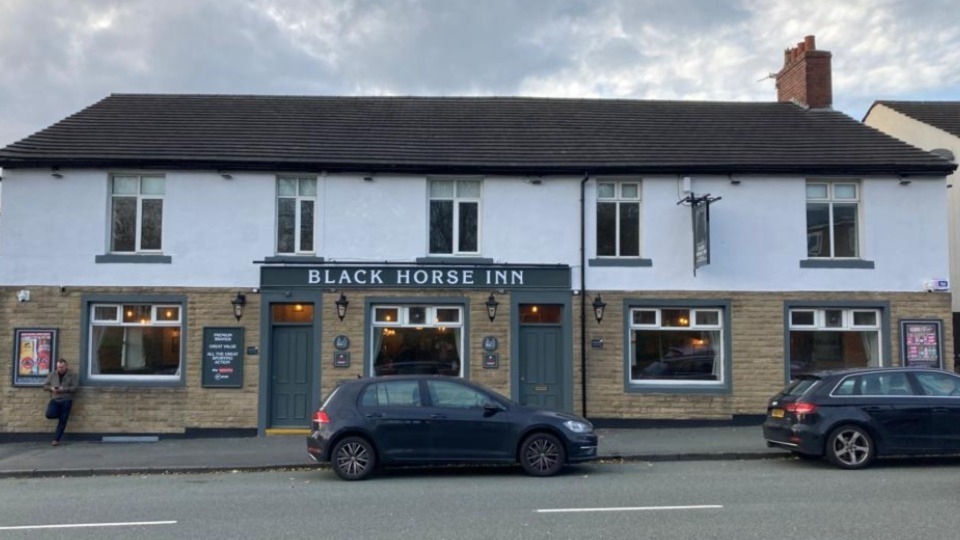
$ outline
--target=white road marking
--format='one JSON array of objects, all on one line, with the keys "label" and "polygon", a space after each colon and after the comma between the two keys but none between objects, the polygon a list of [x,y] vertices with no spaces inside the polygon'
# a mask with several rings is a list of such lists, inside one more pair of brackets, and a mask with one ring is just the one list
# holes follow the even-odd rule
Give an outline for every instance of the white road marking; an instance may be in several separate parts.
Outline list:
[{"label": "white road marking", "polygon": [[127,522],[105,523],[69,524],[43,525],[17,526],[0,526],[0,530],[20,530],[43,529],[81,528],[106,527],[138,526],[159,525],[165,525],[176,524],[178,521],[145,521],[143,522]]},{"label": "white road marking", "polygon": [[576,508],[554,509],[537,509],[536,513],[555,513],[578,512],[612,512],[635,511],[683,510],[719,509],[723,509],[723,505],[693,505],[689,506],[660,506],[638,507],[617,507],[595,508]]}]

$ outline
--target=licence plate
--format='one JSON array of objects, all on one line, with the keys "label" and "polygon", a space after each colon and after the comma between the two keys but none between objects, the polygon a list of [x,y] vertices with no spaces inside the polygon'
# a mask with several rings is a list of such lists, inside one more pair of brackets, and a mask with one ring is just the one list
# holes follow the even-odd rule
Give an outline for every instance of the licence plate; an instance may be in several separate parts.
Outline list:
[{"label": "licence plate", "polygon": [[785,413],[786,412],[782,409],[772,409],[770,413],[771,417],[774,418],[783,418]]}]

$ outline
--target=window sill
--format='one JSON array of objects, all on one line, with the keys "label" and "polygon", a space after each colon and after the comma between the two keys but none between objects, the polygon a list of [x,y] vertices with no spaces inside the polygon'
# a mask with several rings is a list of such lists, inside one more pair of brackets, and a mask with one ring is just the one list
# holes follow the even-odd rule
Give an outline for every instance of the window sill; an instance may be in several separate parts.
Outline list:
[{"label": "window sill", "polygon": [[601,267],[652,267],[652,259],[634,258],[596,258],[588,260],[588,266]]},{"label": "window sill", "polygon": [[626,392],[636,394],[670,394],[693,395],[708,395],[731,394],[731,389],[728,383],[720,382],[701,385],[696,385],[676,383],[646,384],[628,381],[626,387]]},{"label": "window sill", "polygon": [[185,382],[182,377],[178,376],[175,378],[170,377],[156,378],[140,376],[103,377],[99,376],[95,377],[85,376],[81,380],[82,386],[95,387],[115,387],[119,388],[126,387],[181,387],[185,386]]},{"label": "window sill", "polygon": [[95,264],[112,263],[130,263],[153,264],[170,264],[172,261],[172,257],[168,255],[150,254],[104,254],[95,256]]},{"label": "window sill", "polygon": [[465,256],[443,255],[435,255],[437,256],[418,257],[415,263],[455,264],[493,264],[494,260],[491,258]]},{"label": "window sill", "polygon": [[874,261],[858,259],[806,259],[799,262],[800,268],[842,269],[874,269],[875,265]]},{"label": "window sill", "polygon": [[291,255],[278,255],[265,257],[263,261],[266,263],[270,263],[274,264],[279,263],[314,263],[319,264],[325,261],[324,257],[320,257],[312,255]]}]

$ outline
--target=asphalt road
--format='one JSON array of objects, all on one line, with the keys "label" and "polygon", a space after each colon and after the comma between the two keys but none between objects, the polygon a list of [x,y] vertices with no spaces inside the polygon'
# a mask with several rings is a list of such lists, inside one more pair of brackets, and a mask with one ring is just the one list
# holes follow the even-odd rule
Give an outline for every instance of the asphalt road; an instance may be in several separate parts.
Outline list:
[{"label": "asphalt road", "polygon": [[557,478],[533,479],[513,468],[485,470],[461,469],[392,471],[358,484],[339,481],[330,471],[25,479],[0,480],[0,539],[13,538],[260,538],[452,538],[459,540],[478,538],[593,538],[866,539],[956,539],[960,528],[960,460],[886,462],[866,471],[846,472],[822,464],[789,459],[743,461],[617,463],[580,466]]}]

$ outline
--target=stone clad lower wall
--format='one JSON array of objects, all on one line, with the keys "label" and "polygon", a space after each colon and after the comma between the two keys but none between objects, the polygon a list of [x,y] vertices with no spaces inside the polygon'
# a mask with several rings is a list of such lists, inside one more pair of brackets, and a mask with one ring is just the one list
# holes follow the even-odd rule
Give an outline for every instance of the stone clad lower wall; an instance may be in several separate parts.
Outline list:
[{"label": "stone clad lower wall", "polygon": [[[899,320],[904,319],[936,319],[942,321],[945,368],[953,370],[953,336],[950,295],[931,293],[812,293],[774,292],[765,293],[602,291],[607,306],[602,323],[596,322],[590,305],[594,294],[587,295],[586,335],[586,364],[581,363],[580,298],[573,294],[570,335],[571,364],[572,412],[583,413],[581,368],[586,370],[586,414],[593,419],[644,420],[729,420],[739,415],[763,415],[767,399],[785,384],[784,306],[786,302],[822,302],[837,306],[846,302],[865,302],[889,305],[889,350],[892,363],[897,366],[900,356]],[[62,291],[56,287],[0,287],[0,322],[7,333],[0,340],[0,434],[52,432],[54,424],[41,416],[48,397],[39,387],[13,387],[13,335],[16,328],[58,328],[58,356],[69,359],[74,369],[81,369],[81,315],[83,294],[138,295],[174,295],[186,297],[186,324],[182,345],[185,349],[185,385],[173,387],[81,387],[67,433],[128,433],[182,434],[190,430],[248,430],[260,428],[263,395],[260,386],[261,373],[269,360],[268,336],[261,336],[261,295],[249,292],[243,320],[235,321],[230,303],[237,289],[163,288],[93,288]],[[730,304],[731,392],[718,394],[631,392],[625,391],[624,300],[677,302],[713,300]],[[364,302],[367,297],[422,298],[427,305],[435,297],[458,298],[468,300],[468,377],[509,396],[517,358],[511,358],[512,318],[510,292],[498,293],[499,309],[495,322],[488,319],[484,303],[489,291],[354,291],[349,293],[351,304],[342,322],[332,312],[339,292],[323,292],[319,309],[325,310],[316,347],[320,369],[317,400],[328,394],[338,380],[363,375],[366,356]],[[246,347],[257,347],[259,354],[245,355],[243,387],[238,389],[203,388],[200,383],[203,328],[243,326]],[[346,335],[350,341],[351,365],[345,369],[333,366],[334,337]],[[498,338],[499,369],[483,369],[482,342],[484,335]],[[15,293],[22,288],[31,290],[30,302],[19,303]],[[592,340],[603,339],[603,348],[592,348]]]},{"label": "stone clad lower wall", "polygon": [[[837,305],[847,302],[890,303],[890,327],[882,330],[890,333],[890,358],[893,365],[899,365],[900,353],[899,319],[939,319],[943,325],[943,350],[946,369],[953,370],[953,335],[950,295],[929,293],[822,293],[774,292],[770,293],[676,292],[645,292],[603,292],[603,299],[607,303],[605,317],[600,325],[591,318],[587,330],[587,340],[601,338],[604,342],[603,350],[587,349],[588,413],[590,418],[621,419],[686,419],[727,420],[736,415],[765,415],[767,400],[785,384],[784,306],[786,302],[822,302]],[[648,393],[629,393],[624,390],[624,329],[623,311],[624,299],[677,301],[708,300],[729,301],[731,312],[732,393],[719,395]]]},{"label": "stone clad lower wall", "polygon": [[[258,321],[259,296],[247,294],[246,314],[240,322],[234,318],[230,302],[237,289],[105,288],[86,288],[82,291],[67,289],[62,292],[58,287],[20,287],[0,289],[0,320],[6,331],[0,345],[0,433],[24,433],[51,432],[56,425],[42,416],[49,395],[37,387],[12,387],[13,336],[15,328],[54,328],[59,329],[57,355],[68,360],[75,371],[80,369],[82,294],[138,295],[185,295],[188,299],[186,307],[187,324],[181,342],[186,354],[186,379],[184,387],[81,387],[75,400],[67,433],[184,433],[187,428],[208,429],[256,429],[259,382],[259,356],[245,357],[243,387],[239,389],[201,388],[200,383],[201,356],[203,328],[215,326],[244,327],[246,345],[258,346],[260,341]],[[30,302],[19,303],[15,293],[22,288],[31,290]]]}]

